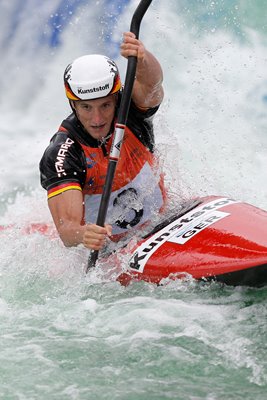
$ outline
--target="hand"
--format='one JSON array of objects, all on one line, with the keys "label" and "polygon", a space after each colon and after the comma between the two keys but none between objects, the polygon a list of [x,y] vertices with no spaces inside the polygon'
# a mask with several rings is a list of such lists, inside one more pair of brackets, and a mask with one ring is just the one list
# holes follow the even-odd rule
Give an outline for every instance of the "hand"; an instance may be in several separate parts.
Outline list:
[{"label": "hand", "polygon": [[138,61],[140,61],[144,59],[146,50],[142,42],[138,39],[136,39],[135,34],[131,32],[125,32],[123,35],[123,41],[120,47],[121,51],[121,55],[126,58],[130,57],[128,56],[133,56],[137,57]]},{"label": "hand", "polygon": [[105,244],[107,237],[110,237],[112,233],[112,229],[111,225],[107,225],[106,223],[104,227],[99,226],[95,224],[87,224],[85,230],[83,237],[83,242],[84,246],[92,250],[100,250]]}]

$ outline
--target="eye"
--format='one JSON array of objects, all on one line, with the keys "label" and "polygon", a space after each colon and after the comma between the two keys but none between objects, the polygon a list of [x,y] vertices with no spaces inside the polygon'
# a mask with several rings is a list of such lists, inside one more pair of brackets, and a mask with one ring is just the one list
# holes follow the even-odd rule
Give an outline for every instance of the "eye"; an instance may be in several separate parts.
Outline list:
[{"label": "eye", "polygon": [[106,102],[108,103],[104,103],[102,106],[103,109],[107,109],[110,108],[112,103],[110,102]]},{"label": "eye", "polygon": [[81,108],[85,110],[89,110],[90,108],[91,107],[87,104],[83,103],[80,105]]}]

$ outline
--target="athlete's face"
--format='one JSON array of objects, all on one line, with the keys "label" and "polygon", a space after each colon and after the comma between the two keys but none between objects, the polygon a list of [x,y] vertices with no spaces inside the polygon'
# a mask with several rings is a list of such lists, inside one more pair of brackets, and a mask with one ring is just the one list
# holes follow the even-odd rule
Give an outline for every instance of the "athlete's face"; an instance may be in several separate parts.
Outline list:
[{"label": "athlete's face", "polygon": [[88,133],[94,138],[99,140],[104,137],[109,133],[111,126],[115,113],[117,99],[117,95],[110,95],[103,98],[96,99],[92,100],[84,100],[76,101],[72,103],[75,109],[78,118]]}]

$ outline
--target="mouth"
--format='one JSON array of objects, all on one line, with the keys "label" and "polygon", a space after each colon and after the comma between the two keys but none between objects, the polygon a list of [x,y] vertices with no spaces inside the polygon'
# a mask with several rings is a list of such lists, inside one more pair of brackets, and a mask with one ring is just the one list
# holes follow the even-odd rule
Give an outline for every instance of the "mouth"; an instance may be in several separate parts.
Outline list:
[{"label": "mouth", "polygon": [[102,125],[91,125],[91,129],[98,131],[102,130],[105,126],[105,124],[100,124]]}]

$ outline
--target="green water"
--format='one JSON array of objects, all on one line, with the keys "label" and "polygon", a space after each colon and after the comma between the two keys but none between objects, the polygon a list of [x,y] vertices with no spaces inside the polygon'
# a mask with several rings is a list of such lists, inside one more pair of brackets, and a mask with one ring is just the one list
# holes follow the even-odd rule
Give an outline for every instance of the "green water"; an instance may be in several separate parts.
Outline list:
[{"label": "green water", "polygon": [[215,283],[202,284],[191,281],[185,282],[170,282],[164,286],[158,287],[142,282],[123,287],[115,281],[102,281],[97,271],[86,277],[77,267],[70,266],[56,276],[49,277],[42,264],[32,266],[30,271],[23,270],[22,263],[12,263],[8,266],[14,270],[1,275],[0,285],[1,293],[0,301],[1,331],[0,353],[1,399],[80,399],[230,399],[264,399],[267,387],[266,340],[267,325],[266,310],[267,288],[257,289],[224,287]]},{"label": "green water", "polygon": [[208,33],[213,33],[217,31],[231,32],[238,37],[246,40],[250,31],[254,30],[264,35],[267,35],[267,15],[266,0],[221,0],[217,1],[203,0],[181,0],[174,3],[178,14],[182,16],[188,24],[186,28],[201,35]]},{"label": "green water", "polygon": [[[11,66],[16,72],[8,79],[3,75],[1,83],[12,82],[11,94],[5,90],[3,102],[9,114],[2,113],[0,170],[1,174],[0,224],[19,224],[7,234],[0,232],[0,400],[161,400],[165,399],[184,400],[264,400],[267,392],[267,288],[256,289],[224,287],[215,283],[205,284],[177,281],[158,287],[141,282],[123,288],[115,280],[115,273],[110,277],[99,268],[85,277],[83,273],[86,256],[80,249],[64,249],[60,243],[37,235],[23,236],[19,226],[31,222],[46,222],[50,219],[44,191],[35,195],[34,190],[39,188],[38,163],[45,145],[65,114],[61,89],[56,90],[56,80],[69,60],[92,45],[89,40],[102,40],[101,24],[91,26],[95,16],[83,28],[78,17],[70,21],[60,48],[49,53],[45,62],[28,58],[23,37],[30,37],[37,23],[41,31],[49,29],[41,15],[45,8],[40,7],[38,17],[30,2],[24,2],[26,13],[15,19],[8,46],[2,48],[2,58],[12,60]],[[196,195],[222,194],[245,200],[267,210],[266,183],[266,125],[267,121],[266,46],[267,1],[263,0],[177,0],[162,2],[155,0],[142,29],[142,38],[151,50],[157,54],[164,68],[166,104],[161,115],[163,122],[155,129],[167,164],[166,179],[183,190],[182,197],[192,191]],[[47,79],[46,84],[32,92],[34,72],[44,65],[48,67],[40,71]],[[23,104],[29,98],[33,105],[26,113]],[[13,92],[21,110],[14,106]],[[169,112],[167,123],[162,113]],[[24,54],[27,62],[19,63]],[[42,125],[34,122],[42,117]],[[21,30],[15,28],[22,21]],[[113,270],[111,265],[104,268]]]}]

